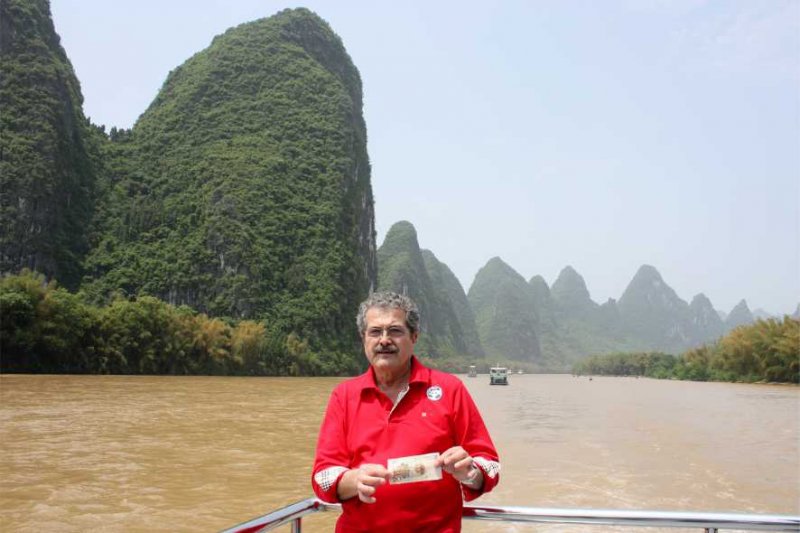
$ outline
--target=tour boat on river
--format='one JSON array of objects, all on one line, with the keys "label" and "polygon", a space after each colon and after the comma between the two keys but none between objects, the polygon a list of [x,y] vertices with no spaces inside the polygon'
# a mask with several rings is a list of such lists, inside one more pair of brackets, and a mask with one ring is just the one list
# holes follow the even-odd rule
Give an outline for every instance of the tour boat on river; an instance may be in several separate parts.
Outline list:
[{"label": "tour boat on river", "polygon": [[[463,519],[486,521],[522,522],[548,524],[579,524],[593,526],[632,526],[642,528],[658,527],[667,528],[695,528],[710,533],[725,529],[752,531],[800,532],[800,516],[782,515],[693,512],[674,512],[631,510],[565,509],[465,504],[462,513]],[[302,533],[302,517],[315,513],[327,511],[339,511],[341,506],[324,502],[316,498],[308,498],[226,530],[221,533],[257,533],[269,531],[286,524],[291,524],[293,533]]]},{"label": "tour boat on river", "polygon": [[504,367],[490,367],[490,385],[508,385],[508,369]]}]

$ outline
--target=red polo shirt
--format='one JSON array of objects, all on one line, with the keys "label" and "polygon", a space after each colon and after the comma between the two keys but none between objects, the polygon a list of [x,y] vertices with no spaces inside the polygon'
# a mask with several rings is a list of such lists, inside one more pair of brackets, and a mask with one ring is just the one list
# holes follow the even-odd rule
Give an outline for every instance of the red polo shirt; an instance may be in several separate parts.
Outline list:
[{"label": "red polo shirt", "polygon": [[498,456],[484,423],[472,399],[460,379],[449,374],[425,367],[412,356],[409,390],[396,406],[377,387],[372,370],[338,385],[332,393],[320,431],[312,477],[312,486],[318,497],[325,501],[338,503],[337,487],[343,473],[364,463],[387,464],[387,459],[436,452],[442,453],[453,446],[462,446],[474,459],[485,475],[481,491],[470,490],[444,471],[441,480],[402,484],[385,484],[376,489],[374,504],[362,503],[357,496],[343,501],[343,512],[337,523],[336,532],[376,531],[457,532],[461,530],[461,512],[463,499],[471,500],[492,489],[500,479]]}]

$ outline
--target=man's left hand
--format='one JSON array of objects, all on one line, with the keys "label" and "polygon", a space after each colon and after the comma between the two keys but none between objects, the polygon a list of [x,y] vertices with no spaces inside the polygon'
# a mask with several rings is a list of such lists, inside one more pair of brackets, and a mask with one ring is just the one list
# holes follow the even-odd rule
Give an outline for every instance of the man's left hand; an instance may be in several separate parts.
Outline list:
[{"label": "man's left hand", "polygon": [[476,468],[473,463],[473,459],[461,446],[455,446],[442,453],[437,460],[437,465],[441,466],[445,472],[449,473],[460,482],[467,483],[473,480],[476,475]]}]

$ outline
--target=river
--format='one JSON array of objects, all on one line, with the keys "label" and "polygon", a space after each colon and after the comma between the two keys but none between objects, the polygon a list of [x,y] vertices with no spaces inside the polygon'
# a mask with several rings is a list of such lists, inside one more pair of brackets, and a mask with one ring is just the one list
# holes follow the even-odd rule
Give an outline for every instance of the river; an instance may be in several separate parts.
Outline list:
[{"label": "river", "polygon": [[[0,531],[216,531],[311,495],[310,471],[318,428],[330,391],[342,378],[282,378],[1,375],[0,380]],[[681,510],[800,514],[800,388],[793,386],[700,383],[628,378],[577,378],[566,375],[514,375],[508,387],[489,386],[487,375],[463,379],[482,412],[500,454],[503,467],[500,486],[480,502],[522,506]],[[465,522],[465,531],[533,531],[533,525]],[[336,516],[326,513],[304,519],[304,531],[330,531]],[[544,531],[568,531],[555,525]]]}]

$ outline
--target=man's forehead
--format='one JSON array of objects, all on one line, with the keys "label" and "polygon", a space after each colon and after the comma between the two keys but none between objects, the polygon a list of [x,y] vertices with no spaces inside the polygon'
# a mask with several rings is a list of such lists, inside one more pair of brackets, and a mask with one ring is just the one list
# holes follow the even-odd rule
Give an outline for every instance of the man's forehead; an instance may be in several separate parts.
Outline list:
[{"label": "man's forehead", "polygon": [[406,313],[403,309],[375,306],[369,308],[365,314],[365,318],[368,325],[377,324],[404,324],[406,319]]}]

